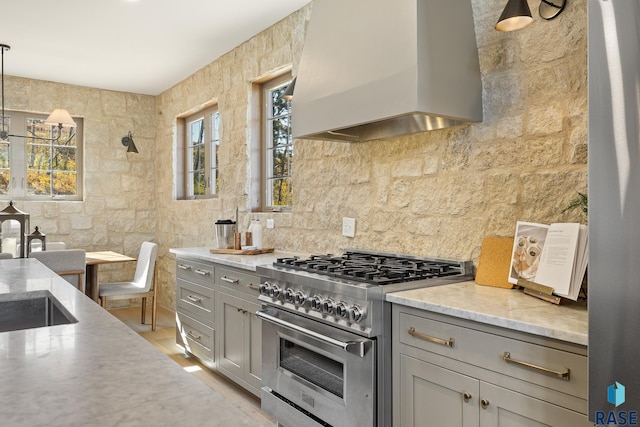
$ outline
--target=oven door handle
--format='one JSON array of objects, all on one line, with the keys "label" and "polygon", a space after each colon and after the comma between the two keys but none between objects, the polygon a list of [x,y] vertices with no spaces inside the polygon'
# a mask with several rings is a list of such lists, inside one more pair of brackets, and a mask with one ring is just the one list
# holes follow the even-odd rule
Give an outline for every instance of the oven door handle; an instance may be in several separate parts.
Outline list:
[{"label": "oven door handle", "polygon": [[297,325],[291,323],[272,315],[265,311],[257,311],[256,314],[259,318],[285,328],[299,332],[306,335],[310,336],[330,345],[340,348],[349,353],[354,354],[360,357],[364,357],[371,343],[369,340],[363,341],[352,341],[346,342],[338,340]]}]

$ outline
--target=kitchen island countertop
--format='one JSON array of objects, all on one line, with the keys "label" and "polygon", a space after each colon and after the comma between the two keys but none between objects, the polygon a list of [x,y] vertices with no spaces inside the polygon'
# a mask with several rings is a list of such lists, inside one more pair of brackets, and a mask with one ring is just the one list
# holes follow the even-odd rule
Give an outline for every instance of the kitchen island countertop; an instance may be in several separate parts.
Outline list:
[{"label": "kitchen island countertop", "polygon": [[192,247],[190,248],[172,248],[168,251],[174,254],[192,259],[209,262],[213,262],[224,265],[251,271],[256,271],[256,266],[261,265],[272,264],[277,258],[299,256],[305,257],[306,254],[294,253],[276,250],[275,252],[256,255],[243,255],[227,254],[211,253],[209,247]]},{"label": "kitchen island countertop", "polygon": [[477,285],[472,281],[386,294],[386,300],[393,303],[460,318],[564,341],[586,346],[588,342],[588,316],[585,302],[564,301],[561,305],[552,304],[524,294],[521,290],[500,288]]},{"label": "kitchen island countertop", "polygon": [[3,426],[68,426],[72,425],[129,426],[151,425],[158,426],[198,425],[217,426],[255,426],[255,420],[223,396],[186,372],[183,368],[97,304],[35,259],[0,260],[0,299],[16,299],[24,292],[37,291],[48,291],[77,319],[78,323],[5,332],[0,333],[0,393],[3,401],[0,407],[0,417]]}]

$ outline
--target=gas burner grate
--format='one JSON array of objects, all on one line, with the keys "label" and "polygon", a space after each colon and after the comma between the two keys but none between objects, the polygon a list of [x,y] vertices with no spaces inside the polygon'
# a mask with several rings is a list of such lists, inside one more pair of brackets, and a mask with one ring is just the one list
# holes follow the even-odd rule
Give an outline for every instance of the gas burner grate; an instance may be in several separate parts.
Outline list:
[{"label": "gas burner grate", "polygon": [[332,277],[373,284],[384,285],[463,274],[459,263],[392,255],[358,252],[345,252],[342,256],[326,255],[312,255],[305,260],[298,257],[288,258],[279,258],[274,262],[275,266],[285,267]]}]

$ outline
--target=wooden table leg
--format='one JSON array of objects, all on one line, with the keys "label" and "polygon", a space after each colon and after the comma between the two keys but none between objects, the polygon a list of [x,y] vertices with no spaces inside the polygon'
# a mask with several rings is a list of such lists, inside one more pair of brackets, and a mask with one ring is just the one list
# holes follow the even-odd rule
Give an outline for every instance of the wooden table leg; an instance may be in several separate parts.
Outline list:
[{"label": "wooden table leg", "polygon": [[92,299],[96,302],[98,302],[99,293],[98,290],[98,264],[86,265],[86,282],[85,291],[86,295]]}]

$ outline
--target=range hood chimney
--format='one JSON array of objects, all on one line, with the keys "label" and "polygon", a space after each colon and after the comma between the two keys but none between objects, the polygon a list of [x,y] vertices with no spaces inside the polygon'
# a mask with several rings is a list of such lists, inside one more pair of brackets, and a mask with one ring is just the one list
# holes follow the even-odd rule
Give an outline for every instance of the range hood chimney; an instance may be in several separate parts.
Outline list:
[{"label": "range hood chimney", "polygon": [[292,130],[294,138],[352,141],[365,141],[455,126],[482,120],[482,90],[471,0],[313,0],[312,11],[298,71],[293,102]]}]

